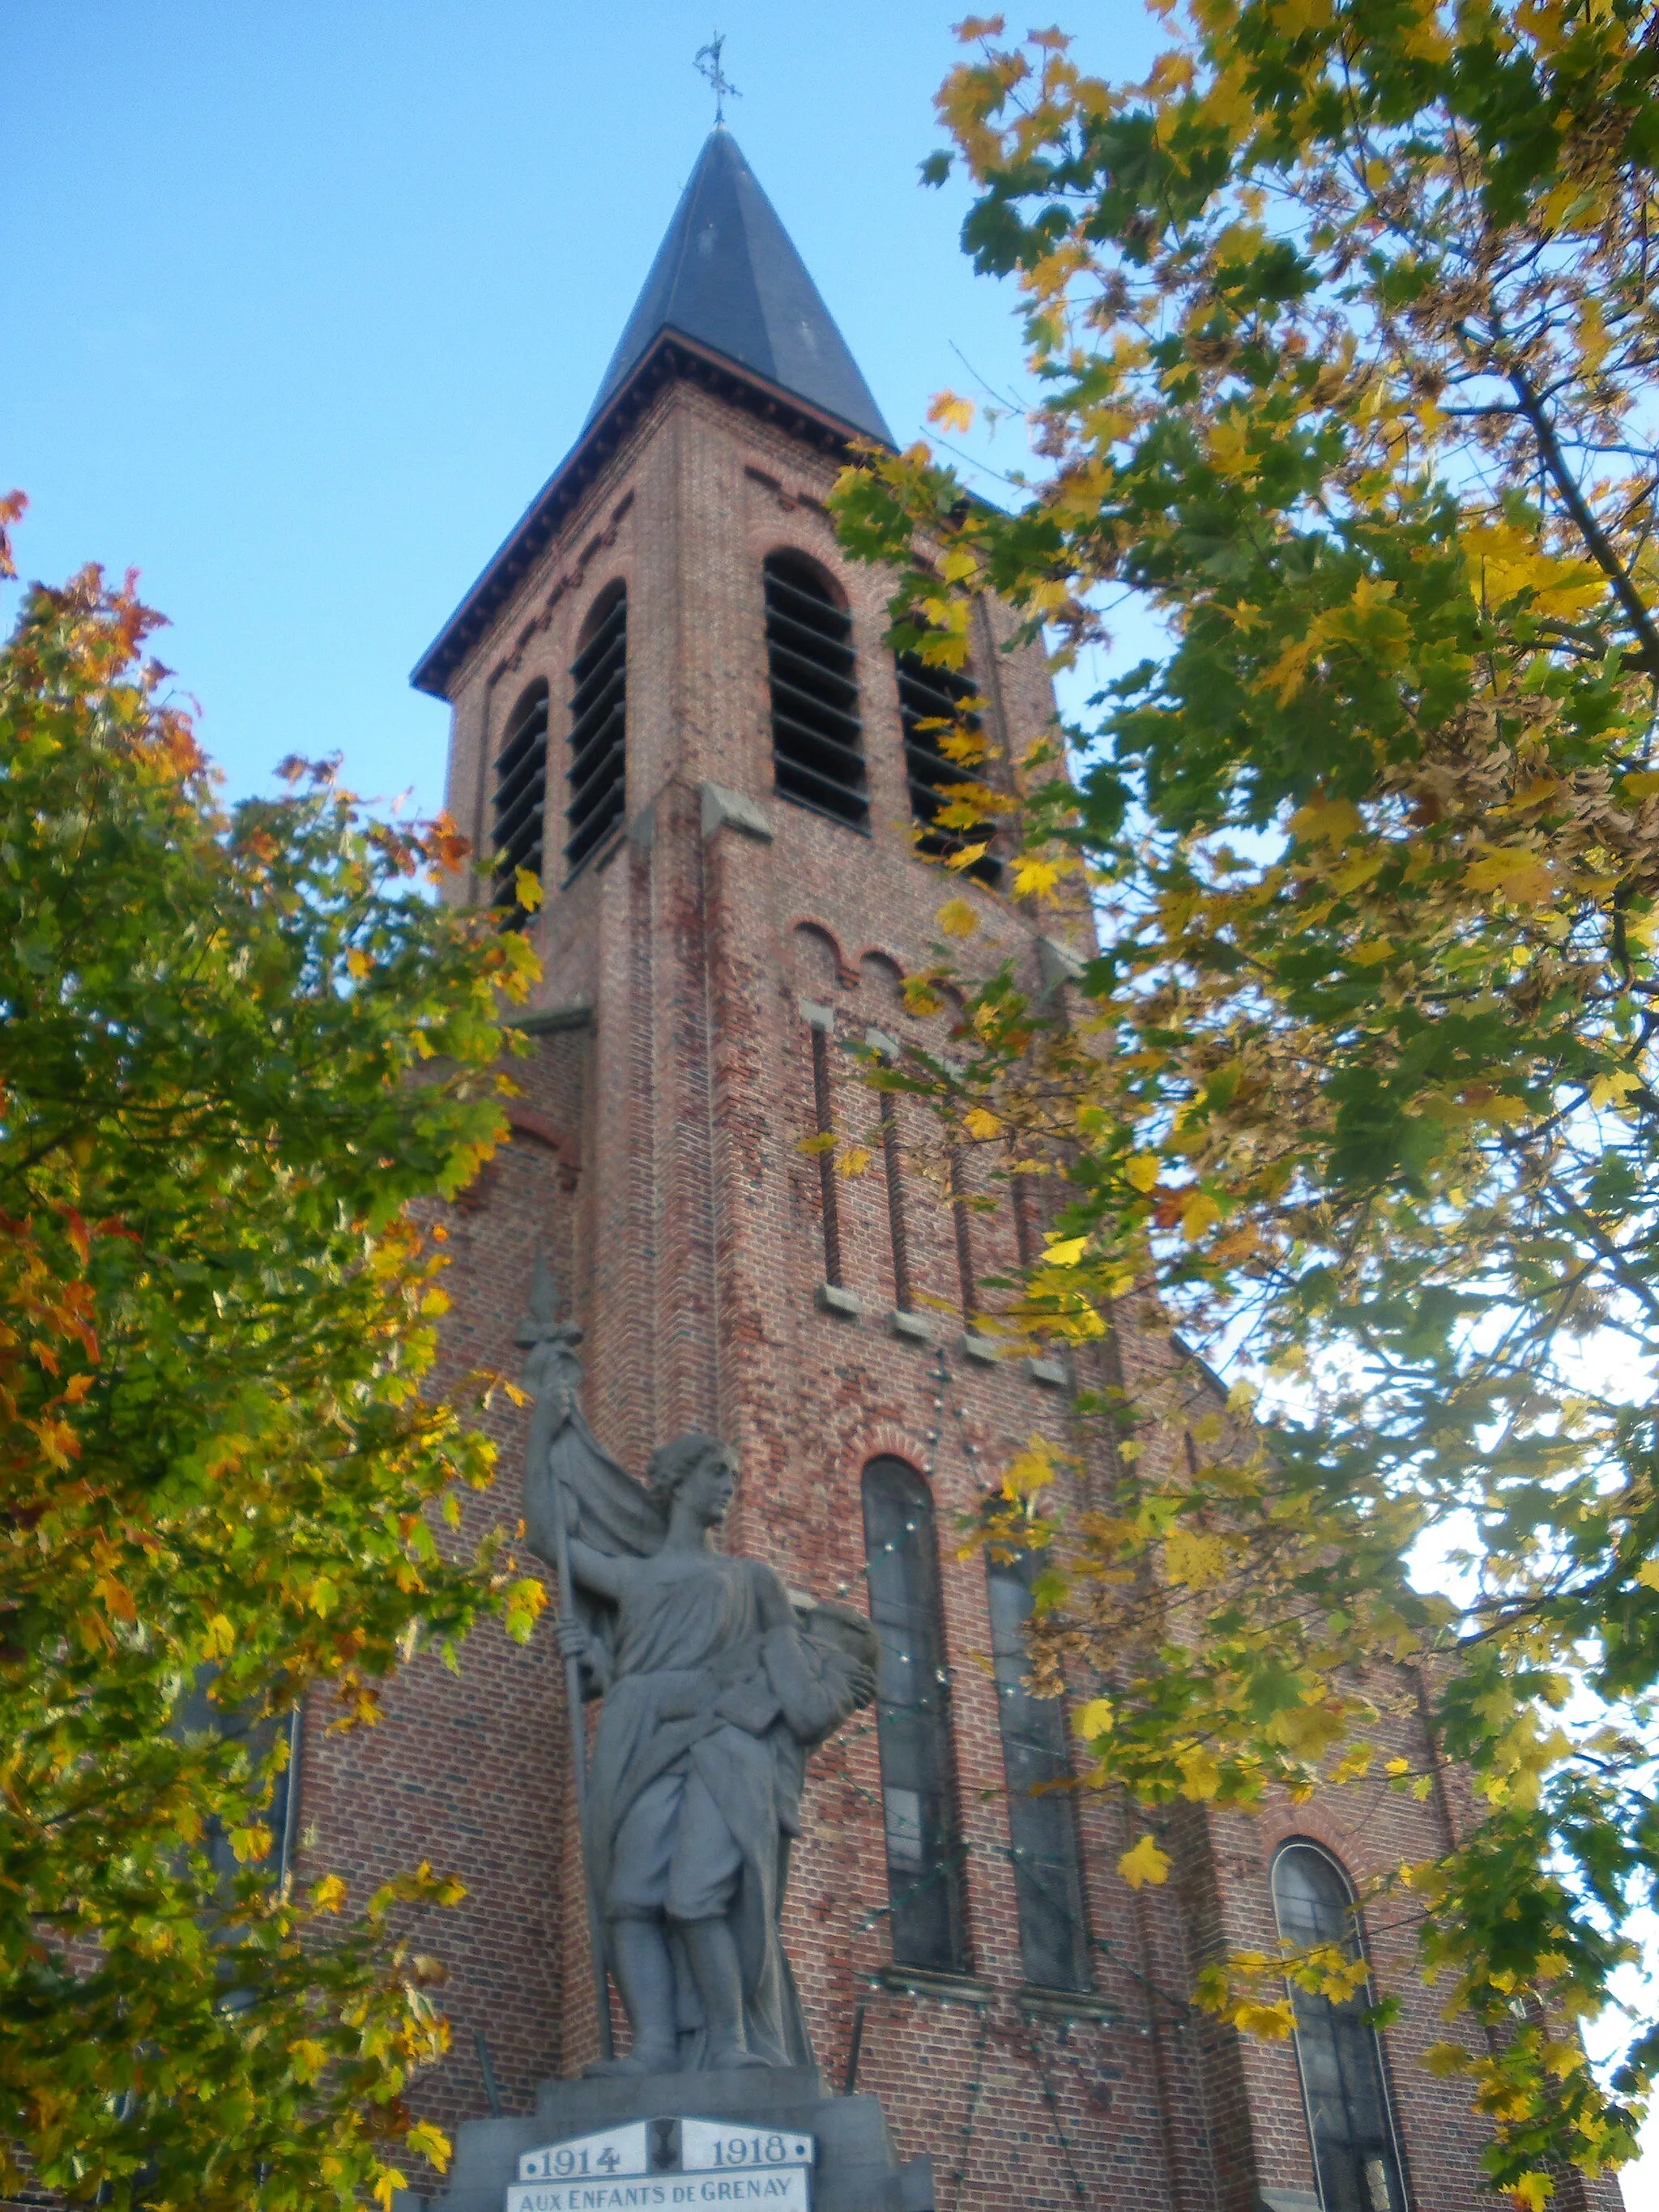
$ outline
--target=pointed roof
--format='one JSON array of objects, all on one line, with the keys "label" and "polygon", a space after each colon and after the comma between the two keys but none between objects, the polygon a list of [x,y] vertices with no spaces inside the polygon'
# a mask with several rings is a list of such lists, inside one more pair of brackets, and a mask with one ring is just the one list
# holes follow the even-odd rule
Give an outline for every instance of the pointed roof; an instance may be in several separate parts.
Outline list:
[{"label": "pointed roof", "polygon": [[727,131],[718,125],[706,142],[577,441],[496,553],[411,674],[416,688],[446,697],[451,679],[664,381],[689,378],[763,416],[823,451],[845,454],[849,439],[866,435],[891,447],[896,441],[793,245]]},{"label": "pointed roof", "polygon": [[861,374],[787,234],[724,125],[708,136],[601,384],[590,422],[663,332],[672,331],[698,343],[861,433],[890,446],[895,442]]}]

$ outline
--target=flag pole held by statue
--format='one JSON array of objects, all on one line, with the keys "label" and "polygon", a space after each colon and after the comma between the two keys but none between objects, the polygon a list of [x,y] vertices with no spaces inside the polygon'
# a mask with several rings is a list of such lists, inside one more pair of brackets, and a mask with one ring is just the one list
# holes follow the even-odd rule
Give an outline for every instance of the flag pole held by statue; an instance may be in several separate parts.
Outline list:
[{"label": "flag pole held by statue", "polygon": [[[573,1349],[584,1333],[572,1323],[557,1322],[555,1286],[544,1254],[538,1252],[531,1291],[529,1313],[517,1332],[517,1342],[527,1351],[523,1385],[537,1402],[531,1423],[523,1480],[526,1528],[531,1548],[554,1566],[560,1616],[574,1618],[564,1473],[556,1462],[586,1448],[601,1460],[608,1459],[589,1436],[576,1398],[583,1371]],[[587,1838],[587,1751],[581,1662],[567,1655],[564,1669],[571,1737],[571,1764],[594,1978],[599,2055],[608,2060],[613,2054],[607,1961],[603,1922],[594,1889]]]}]

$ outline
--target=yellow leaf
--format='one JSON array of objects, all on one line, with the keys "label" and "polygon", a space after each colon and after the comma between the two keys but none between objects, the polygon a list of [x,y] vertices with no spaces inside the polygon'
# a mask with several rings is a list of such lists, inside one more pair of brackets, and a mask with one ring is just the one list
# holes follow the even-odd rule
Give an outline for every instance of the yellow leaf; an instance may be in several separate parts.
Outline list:
[{"label": "yellow leaf", "polygon": [[368,957],[361,950],[354,947],[348,951],[346,963],[349,974],[355,979],[362,980],[371,972],[372,963]]},{"label": "yellow leaf", "polygon": [[854,1178],[864,1175],[871,1163],[873,1155],[868,1148],[850,1145],[836,1161],[837,1170],[843,1177]]},{"label": "yellow leaf", "polygon": [[1320,1699],[1276,1713],[1268,1725],[1267,1735],[1302,1758],[1321,1758],[1346,1733],[1346,1721],[1342,1712]]},{"label": "yellow leaf", "polygon": [[964,938],[973,933],[977,926],[977,918],[972,907],[963,898],[954,898],[945,902],[939,911],[937,919],[940,927],[947,936]]},{"label": "yellow leaf", "polygon": [[1097,1698],[1087,1702],[1075,1712],[1073,1722],[1073,1734],[1083,1741],[1091,1741],[1111,1732],[1115,1723],[1113,1709],[1109,1699]]},{"label": "yellow leaf", "polygon": [[1117,1862],[1117,1873],[1137,1891],[1146,1884],[1161,1886],[1167,1878],[1173,1863],[1151,1834],[1142,1837],[1132,1849],[1121,1856]]},{"label": "yellow leaf", "polygon": [[1648,770],[1637,772],[1626,776],[1618,787],[1620,795],[1638,799],[1645,799],[1659,793],[1659,771]]},{"label": "yellow leaf", "polygon": [[1390,1776],[1401,1776],[1410,1771],[1410,1763],[1407,1759],[1401,1757],[1395,1757],[1386,1762],[1384,1771]]},{"label": "yellow leaf", "polygon": [[1183,1206],[1181,1218],[1182,1237],[1188,1243],[1195,1243],[1221,1218],[1221,1209],[1213,1198],[1200,1189],[1189,1197]]},{"label": "yellow leaf", "polygon": [[440,2174],[447,2171],[452,2154],[451,2142],[442,2130],[430,2121],[422,2121],[411,2127],[406,2138],[407,2147],[412,2153],[424,2157]]},{"label": "yellow leaf", "polygon": [[407,2187],[407,2179],[399,2169],[390,2167],[381,2167],[374,2182],[372,2193],[374,2198],[383,2208],[383,2212],[392,2212],[392,2206],[398,2193]]},{"label": "yellow leaf", "polygon": [[1590,1104],[1598,1108],[1612,1103],[1620,1104],[1631,1091],[1639,1087],[1641,1079],[1636,1072],[1622,1068],[1607,1072],[1594,1079],[1589,1091]]},{"label": "yellow leaf", "polygon": [[322,2045],[312,2039],[301,2038],[290,2047],[290,2063],[298,2079],[304,2084],[314,2080],[327,2063],[327,2051]]},{"label": "yellow leaf", "polygon": [[1248,448],[1249,422],[1245,417],[1236,414],[1228,416],[1214,424],[1208,436],[1208,455],[1212,465],[1224,476],[1240,477],[1250,472]]},{"label": "yellow leaf", "polygon": [[1125,1164],[1125,1177],[1134,1189],[1148,1194],[1156,1186],[1159,1176],[1161,1164],[1158,1156],[1148,1152],[1131,1155]]},{"label": "yellow leaf", "polygon": [[1448,2078],[1468,2071],[1473,2063],[1469,2052],[1461,2045],[1443,2039],[1430,2046],[1423,2054],[1423,2063],[1429,2071],[1439,2078]]},{"label": "yellow leaf", "polygon": [[329,1874],[313,1885],[310,1901],[315,1910],[337,1912],[341,1909],[347,1894],[347,1885],[337,1875]]},{"label": "yellow leaf", "polygon": [[1527,2212],[1543,2212],[1554,2193],[1554,2184],[1547,2175],[1539,2172],[1531,2172],[1522,2176],[1510,2189],[1511,2198],[1516,2205],[1527,2208]]},{"label": "yellow leaf", "polygon": [[1467,881],[1476,890],[1491,890],[1517,904],[1543,904],[1553,898],[1557,886],[1546,860],[1537,853],[1525,847],[1500,847],[1486,852],[1467,869]]},{"label": "yellow leaf", "polygon": [[983,1108],[977,1107],[969,1110],[963,1118],[963,1127],[967,1133],[976,1139],[988,1140],[1000,1134],[1003,1126],[998,1116]]},{"label": "yellow leaf", "polygon": [[526,913],[534,913],[543,902],[544,892],[540,878],[528,869],[521,867],[515,872],[514,895],[518,906]]},{"label": "yellow leaf", "polygon": [[967,580],[977,574],[978,564],[974,556],[958,545],[947,552],[941,563],[940,572],[945,582],[953,584]]},{"label": "yellow leaf", "polygon": [[1012,894],[1017,896],[1040,896],[1051,890],[1059,879],[1060,870],[1057,863],[1035,857],[1024,857],[1016,865]]},{"label": "yellow leaf", "polygon": [[1320,842],[1340,847],[1358,833],[1364,825],[1358,810],[1346,799],[1320,799],[1297,810],[1289,820],[1292,833],[1303,842]]},{"label": "yellow leaf", "polygon": [[1086,1236],[1073,1238],[1048,1242],[1043,1255],[1044,1263],[1061,1267],[1070,1267],[1078,1265],[1087,1243]]},{"label": "yellow leaf", "polygon": [[1598,604],[1609,588],[1601,570],[1591,563],[1563,559],[1540,550],[1534,537],[1504,520],[1479,524],[1464,531],[1464,543],[1469,555],[1469,579],[1475,598],[1495,611],[1526,592],[1534,612],[1567,618]]},{"label": "yellow leaf", "polygon": [[1206,1802],[1216,1796],[1220,1783],[1220,1769],[1212,1754],[1203,1745],[1193,1744],[1183,1747],[1176,1756],[1182,1777],[1181,1794],[1194,1802]]},{"label": "yellow leaf", "polygon": [[975,404],[971,400],[957,394],[946,388],[934,396],[927,408],[927,420],[939,428],[959,434],[964,434],[971,428],[975,411]]},{"label": "yellow leaf", "polygon": [[1652,1589],[1659,1590],[1659,1559],[1650,1559],[1643,1563],[1634,1577],[1639,1585]]},{"label": "yellow leaf", "polygon": [[1218,1539],[1177,1524],[1170,1530],[1164,1544],[1165,1566],[1169,1580],[1179,1586],[1199,1589],[1217,1580],[1226,1571],[1227,1549]]}]

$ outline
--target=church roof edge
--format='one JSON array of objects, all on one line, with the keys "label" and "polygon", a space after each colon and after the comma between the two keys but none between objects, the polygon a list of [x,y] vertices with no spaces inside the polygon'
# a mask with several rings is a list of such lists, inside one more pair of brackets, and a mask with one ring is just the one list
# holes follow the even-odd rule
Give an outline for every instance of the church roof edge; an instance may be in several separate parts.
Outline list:
[{"label": "church roof edge", "polygon": [[583,428],[573,447],[496,550],[457,609],[410,673],[412,687],[435,698],[448,698],[450,678],[493,623],[528,569],[540,556],[626,434],[665,383],[691,381],[775,423],[820,450],[845,456],[854,441],[869,432],[802,399],[800,396],[675,330],[665,328]]}]

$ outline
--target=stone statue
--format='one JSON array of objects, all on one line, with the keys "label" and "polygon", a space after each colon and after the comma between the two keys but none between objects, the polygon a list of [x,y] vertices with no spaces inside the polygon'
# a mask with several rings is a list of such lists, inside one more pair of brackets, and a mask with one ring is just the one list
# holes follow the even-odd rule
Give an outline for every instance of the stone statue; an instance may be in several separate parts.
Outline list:
[{"label": "stone statue", "polygon": [[714,1436],[685,1434],[653,1454],[647,1486],[640,1486],[597,1444],[576,1403],[575,1328],[532,1314],[526,1380],[537,1396],[524,1482],[527,1540],[558,1572],[561,1607],[556,1632],[573,1690],[604,1700],[581,1809],[595,1954],[606,1954],[634,2033],[629,2057],[603,2059],[590,2071],[643,2074],[810,2066],[811,2051],[779,1927],[808,1753],[873,1696],[878,1645],[869,1620],[847,1606],[798,1605],[770,1566],[712,1548],[739,1479],[736,1453]]}]

